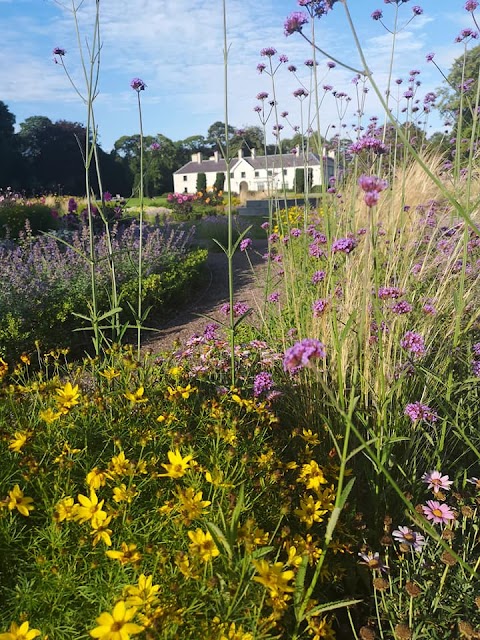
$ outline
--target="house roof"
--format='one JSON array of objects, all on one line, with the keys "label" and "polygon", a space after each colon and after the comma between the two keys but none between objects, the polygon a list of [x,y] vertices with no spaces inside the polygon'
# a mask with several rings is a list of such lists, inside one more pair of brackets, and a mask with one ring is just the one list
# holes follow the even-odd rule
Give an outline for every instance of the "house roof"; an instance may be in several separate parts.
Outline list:
[{"label": "house roof", "polygon": [[[265,162],[267,159],[267,167],[271,169],[299,167],[300,169],[304,164],[304,159],[303,154],[290,154],[250,157],[234,158],[230,166],[230,170],[233,170],[237,164],[243,160],[245,161],[256,170],[265,168]],[[175,174],[184,174],[218,172],[226,172],[226,161],[220,158],[217,162],[211,159],[206,159],[201,162],[191,161],[186,164],[173,173]],[[307,159],[308,166],[318,166],[320,163],[319,157],[312,153],[309,153]],[[328,162],[330,158],[324,156],[323,161]]]}]

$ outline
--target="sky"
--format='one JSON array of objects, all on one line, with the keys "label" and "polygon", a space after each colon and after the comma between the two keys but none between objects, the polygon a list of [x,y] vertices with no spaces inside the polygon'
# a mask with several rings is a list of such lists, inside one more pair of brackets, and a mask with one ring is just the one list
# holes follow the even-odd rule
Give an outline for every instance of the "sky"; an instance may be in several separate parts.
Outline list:
[{"label": "sky", "polygon": [[[140,77],[148,85],[141,95],[144,135],[163,135],[177,142],[193,135],[206,135],[210,124],[225,120],[224,43],[222,0],[99,0],[101,37],[100,76],[94,107],[102,149],[109,151],[121,136],[139,133],[137,94],[129,85],[133,77]],[[80,39],[76,35],[71,0],[0,0],[0,98],[16,117],[16,127],[27,118],[36,114],[58,120],[86,123],[85,86],[78,41],[88,59],[88,46],[92,44],[95,0],[84,0],[77,12]],[[233,127],[263,126],[255,110],[259,92],[275,93],[279,113],[287,111],[282,136],[293,137],[293,127],[313,121],[313,103],[293,97],[293,92],[303,85],[310,91],[312,72],[304,61],[313,58],[312,47],[298,33],[285,37],[284,24],[287,15],[303,9],[293,0],[227,0],[228,81],[228,120]],[[436,63],[446,75],[465,45],[454,42],[461,29],[474,26],[471,14],[464,10],[465,0],[406,0],[398,6],[398,26],[405,25],[396,36],[392,80],[403,79],[403,85],[394,84],[392,110],[403,107],[405,100],[396,101],[397,93],[401,98],[411,69],[420,70],[418,98],[442,86],[441,72],[424,57],[434,51]],[[316,44],[328,55],[316,52],[317,76],[320,92],[320,129],[328,138],[340,129],[353,138],[360,98],[365,120],[382,112],[372,90],[364,94],[362,86],[351,83],[355,73],[340,66],[329,70],[327,61],[335,58],[354,68],[362,68],[342,2],[337,2],[331,12],[314,23]],[[393,36],[370,14],[380,8],[385,26],[392,29],[397,5],[383,0],[347,0],[358,37],[375,80],[384,92],[387,85]],[[257,71],[257,64],[270,61],[259,54],[264,47],[274,47],[278,53],[271,61],[278,67],[273,77]],[[75,89],[61,64],[54,64],[53,47],[66,49],[64,63]],[[442,120],[438,114],[430,114],[427,125],[429,133],[442,129]],[[321,89],[326,84],[352,98],[345,113],[346,102]],[[268,140],[272,141],[272,115],[265,125]],[[411,19],[414,6],[421,6],[424,13]],[[280,53],[288,56],[288,63],[278,63]],[[296,75],[287,69],[293,63],[297,68]],[[304,26],[305,34],[310,34],[311,24]]]}]

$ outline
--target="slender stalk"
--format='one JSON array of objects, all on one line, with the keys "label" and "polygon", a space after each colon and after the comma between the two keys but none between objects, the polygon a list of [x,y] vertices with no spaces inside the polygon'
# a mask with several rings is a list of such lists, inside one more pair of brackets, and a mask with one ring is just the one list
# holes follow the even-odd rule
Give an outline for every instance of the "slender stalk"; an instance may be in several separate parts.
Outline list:
[{"label": "slender stalk", "polygon": [[139,116],[140,138],[140,175],[139,194],[140,202],[139,225],[139,237],[138,260],[138,289],[137,312],[136,325],[137,323],[137,359],[140,359],[141,339],[142,313],[142,285],[143,239],[144,200],[144,168],[143,164],[144,160],[143,155],[143,125],[141,103],[139,90],[137,90],[137,95]]}]

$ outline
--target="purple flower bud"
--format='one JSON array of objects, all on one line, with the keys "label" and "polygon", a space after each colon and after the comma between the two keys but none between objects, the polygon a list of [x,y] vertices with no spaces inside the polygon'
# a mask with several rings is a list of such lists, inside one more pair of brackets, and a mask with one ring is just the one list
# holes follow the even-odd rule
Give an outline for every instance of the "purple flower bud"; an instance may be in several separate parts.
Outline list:
[{"label": "purple flower bud", "polygon": [[146,86],[146,85],[142,79],[138,78],[133,78],[130,83],[131,88],[138,92],[145,90]]}]

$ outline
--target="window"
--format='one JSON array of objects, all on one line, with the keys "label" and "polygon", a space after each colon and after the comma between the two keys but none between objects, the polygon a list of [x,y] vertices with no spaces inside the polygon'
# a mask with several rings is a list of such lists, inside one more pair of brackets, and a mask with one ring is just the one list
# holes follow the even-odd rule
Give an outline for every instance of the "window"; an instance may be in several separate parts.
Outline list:
[{"label": "window", "polygon": [[283,169],[283,174],[284,176],[287,175],[287,169]]},{"label": "window", "polygon": [[184,193],[187,194],[188,192],[187,187],[184,188]]},{"label": "window", "polygon": [[241,172],[241,178],[245,178],[246,176],[246,172]]},{"label": "window", "polygon": [[268,170],[268,176],[272,176],[272,170]]},{"label": "window", "polygon": [[187,182],[188,177],[187,179],[187,175],[184,175],[183,178],[184,183],[186,180]]},{"label": "window", "polygon": [[255,174],[254,174],[257,179],[259,176],[259,171],[255,171]]},{"label": "window", "polygon": [[232,171],[230,174],[230,178],[234,178],[234,174]]}]

